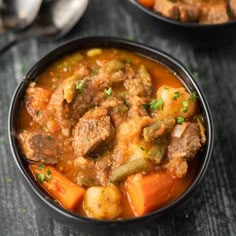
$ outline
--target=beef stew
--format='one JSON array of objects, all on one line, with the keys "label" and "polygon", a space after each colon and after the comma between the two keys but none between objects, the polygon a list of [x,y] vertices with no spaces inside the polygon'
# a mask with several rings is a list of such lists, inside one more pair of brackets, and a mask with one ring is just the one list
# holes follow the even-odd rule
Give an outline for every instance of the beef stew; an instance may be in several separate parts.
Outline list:
[{"label": "beef stew", "polygon": [[176,74],[160,63],[127,51],[115,49],[95,48],[74,53],[57,61],[40,74],[36,82],[31,82],[26,91],[25,100],[20,113],[18,127],[18,139],[22,152],[29,163],[29,170],[37,182],[53,198],[66,209],[88,217],[105,220],[140,216],[162,207],[173,201],[186,191],[193,181],[198,169],[198,154],[206,141],[203,121],[198,110],[197,94],[186,90]]}]

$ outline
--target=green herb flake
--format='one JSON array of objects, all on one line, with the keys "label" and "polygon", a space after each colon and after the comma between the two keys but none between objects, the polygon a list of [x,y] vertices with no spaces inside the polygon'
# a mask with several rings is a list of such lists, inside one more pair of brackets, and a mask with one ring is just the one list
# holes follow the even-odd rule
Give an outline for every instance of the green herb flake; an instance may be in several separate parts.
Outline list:
[{"label": "green herb flake", "polygon": [[140,149],[143,151],[145,151],[145,148],[141,146],[140,145]]},{"label": "green herb flake", "polygon": [[181,103],[183,104],[183,109],[182,107],[181,112],[185,113],[188,112],[188,102],[189,101],[185,100]]},{"label": "green herb flake", "polygon": [[178,119],[176,120],[177,124],[182,124],[184,122],[184,118],[180,116],[176,118]]},{"label": "green herb flake", "polygon": [[47,137],[46,137],[48,141],[51,141],[52,139],[52,137],[48,135]]},{"label": "green herb flake", "polygon": [[90,74],[92,76],[99,74],[98,73],[98,68],[96,68],[92,70]]},{"label": "green herb flake", "polygon": [[142,104],[142,106],[144,109],[148,109],[150,105],[148,104]]},{"label": "green herb flake", "polygon": [[157,151],[157,155],[160,156],[161,156],[162,152],[159,148]]},{"label": "green herb flake", "polygon": [[80,81],[80,82],[76,84],[76,89],[79,90],[80,93],[84,92],[83,91],[84,85],[84,81]]},{"label": "green herb flake", "polygon": [[112,95],[112,88],[110,86],[109,88],[104,90],[104,91],[108,98],[109,97]]},{"label": "green herb flake", "polygon": [[38,181],[38,182],[43,183],[45,180],[45,174],[41,173],[37,174],[37,177],[36,177]]},{"label": "green herb flake", "polygon": [[41,111],[37,111],[36,114],[38,116],[39,116],[43,113]]},{"label": "green herb flake", "polygon": [[51,175],[51,172],[48,168],[46,172],[48,175]]},{"label": "green herb flake", "polygon": [[169,90],[169,88],[167,87],[165,87],[164,90]]},{"label": "green herb flake", "polygon": [[21,65],[20,71],[21,75],[24,75],[26,73],[27,65],[28,64],[24,63]]},{"label": "green herb flake", "polygon": [[126,63],[131,64],[132,64],[132,59],[128,58],[126,58],[125,61]]},{"label": "green herb flake", "polygon": [[38,169],[41,170],[42,170],[46,167],[45,166],[44,164],[40,164],[39,166],[38,164]]},{"label": "green herb flake", "polygon": [[150,109],[152,110],[156,110],[161,107],[163,111],[163,107],[164,103],[162,98],[157,99],[159,100],[152,99],[149,105],[150,105]]},{"label": "green herb flake", "polygon": [[177,100],[181,95],[179,91],[175,91],[177,92],[174,92],[174,95],[173,100]]},{"label": "green herb flake", "polygon": [[130,35],[126,38],[129,40],[134,40],[136,38],[132,35]]},{"label": "green herb flake", "polygon": [[150,156],[153,156],[153,153],[150,149],[147,154]]},{"label": "green herb flake", "polygon": [[199,77],[199,76],[198,72],[194,71],[193,70],[192,74],[195,79],[198,79]]},{"label": "green herb flake", "polygon": [[189,100],[193,103],[196,101],[197,96],[196,92],[192,92]]}]

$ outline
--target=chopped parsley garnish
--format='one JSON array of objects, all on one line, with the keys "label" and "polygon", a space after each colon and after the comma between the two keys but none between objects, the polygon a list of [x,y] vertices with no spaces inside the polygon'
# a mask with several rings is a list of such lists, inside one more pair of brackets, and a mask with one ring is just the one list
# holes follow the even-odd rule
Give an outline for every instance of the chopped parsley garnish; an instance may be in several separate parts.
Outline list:
[{"label": "chopped parsley garnish", "polygon": [[194,71],[193,70],[192,74],[195,79],[198,79],[199,77],[199,76],[198,72]]},{"label": "chopped parsley garnish", "polygon": [[192,92],[189,100],[194,103],[197,97],[197,96],[196,92]]},{"label": "chopped parsley garnish", "polygon": [[36,177],[38,181],[38,182],[43,183],[44,181],[48,181],[51,180],[51,172],[48,168],[46,171],[46,173],[41,173],[37,174],[37,177]]},{"label": "chopped parsley garnish", "polygon": [[177,124],[182,124],[184,122],[184,118],[180,116],[176,118],[178,119],[176,120]]},{"label": "chopped parsley garnish", "polygon": [[98,68],[96,68],[92,70],[90,74],[92,76],[99,74],[98,73]]},{"label": "chopped parsley garnish", "polygon": [[41,170],[45,168],[45,165],[44,164],[40,164],[38,167],[39,170]]},{"label": "chopped parsley garnish", "polygon": [[153,152],[150,150],[149,149],[148,154],[149,156],[153,156]]},{"label": "chopped parsley garnish", "polygon": [[112,93],[112,88],[110,86],[109,88],[104,90],[104,91],[108,98],[109,97],[110,97]]},{"label": "chopped parsley garnish", "polygon": [[84,85],[84,81],[80,81],[80,82],[76,84],[76,89],[79,90],[80,93],[84,92],[83,91]]},{"label": "chopped parsley garnish", "polygon": [[41,173],[39,174],[37,174],[37,178],[38,182],[43,183],[45,180],[45,174]]},{"label": "chopped parsley garnish", "polygon": [[51,136],[47,136],[47,140],[50,141],[52,140],[52,137]]},{"label": "chopped parsley garnish", "polygon": [[132,64],[132,59],[128,58],[126,58],[125,61],[126,63],[131,64]]},{"label": "chopped parsley garnish", "polygon": [[161,156],[162,152],[159,148],[157,151],[157,155],[160,156]]},{"label": "chopped parsley garnish", "polygon": [[173,100],[177,100],[180,96],[181,95],[179,91],[175,91],[177,92],[174,92],[174,95]]},{"label": "chopped parsley garnish", "polygon": [[163,88],[166,90],[169,90],[169,88],[167,87]]},{"label": "chopped parsley garnish", "polygon": [[185,100],[181,103],[183,104],[183,109],[182,107],[181,112],[185,113],[188,112],[188,102],[189,101]]},{"label": "chopped parsley garnish", "polygon": [[37,111],[36,114],[38,116],[39,116],[43,113],[41,111]]},{"label": "chopped parsley garnish", "polygon": [[163,110],[163,107],[164,103],[162,98],[157,99],[159,100],[152,99],[149,105],[150,105],[150,109],[152,110],[156,110],[161,107]]},{"label": "chopped parsley garnish", "polygon": [[143,151],[145,151],[145,148],[141,146],[140,145],[140,149]]}]

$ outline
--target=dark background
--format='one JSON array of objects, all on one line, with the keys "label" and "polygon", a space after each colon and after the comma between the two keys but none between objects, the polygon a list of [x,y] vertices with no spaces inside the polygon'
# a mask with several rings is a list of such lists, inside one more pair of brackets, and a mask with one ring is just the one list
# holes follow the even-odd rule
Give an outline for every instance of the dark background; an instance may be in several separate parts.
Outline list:
[{"label": "dark background", "polygon": [[[204,235],[208,236],[215,235],[236,235],[236,124],[236,44],[229,44],[219,48],[209,49],[198,49],[179,41],[174,40],[168,37],[164,38],[154,31],[147,25],[139,25],[123,3],[127,0],[116,1],[112,0],[91,0],[88,9],[81,20],[67,37],[57,42],[41,42],[35,39],[29,39],[19,44],[0,57],[0,235],[6,236],[19,235],[46,235],[85,235],[68,228],[48,217],[45,212],[35,207],[33,200],[19,180],[18,171],[12,157],[8,141],[7,126],[8,111],[11,98],[17,85],[22,79],[23,74],[44,55],[61,43],[76,36],[92,36],[96,35],[117,36],[134,40],[162,50],[170,54],[181,62],[195,74],[197,82],[205,94],[210,106],[213,115],[215,130],[215,144],[211,161],[205,176],[199,187],[183,209],[175,211],[162,222],[156,222],[152,229],[146,229],[138,235],[192,235]],[[13,35],[9,34],[0,38],[0,45],[10,39]]]}]

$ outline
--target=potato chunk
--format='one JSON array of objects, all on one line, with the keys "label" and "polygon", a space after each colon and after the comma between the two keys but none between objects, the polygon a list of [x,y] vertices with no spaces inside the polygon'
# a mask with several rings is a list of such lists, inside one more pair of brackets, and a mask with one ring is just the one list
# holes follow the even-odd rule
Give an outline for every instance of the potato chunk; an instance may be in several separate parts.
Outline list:
[{"label": "potato chunk", "polygon": [[113,185],[109,185],[111,186],[103,187],[90,187],[86,192],[84,198],[83,206],[85,211],[88,216],[93,218],[100,219],[109,220],[114,219],[118,217],[121,211],[120,204],[121,195],[118,189],[118,188]]}]

